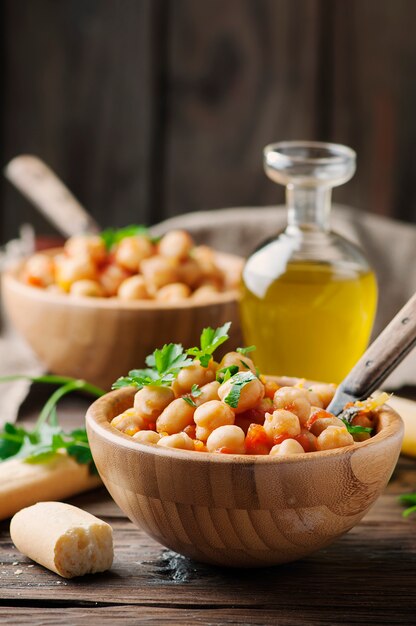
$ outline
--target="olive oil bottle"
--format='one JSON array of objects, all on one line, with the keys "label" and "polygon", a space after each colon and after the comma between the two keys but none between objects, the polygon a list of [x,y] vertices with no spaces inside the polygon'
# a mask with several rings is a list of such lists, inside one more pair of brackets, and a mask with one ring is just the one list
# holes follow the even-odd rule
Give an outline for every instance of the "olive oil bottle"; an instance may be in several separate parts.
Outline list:
[{"label": "olive oil bottle", "polygon": [[349,180],[355,171],[355,152],[344,146],[314,142],[283,142],[265,147],[264,155],[266,172],[272,180],[287,185],[288,225],[283,233],[266,242],[249,257],[244,268],[240,314],[246,344],[256,344],[255,361],[261,371],[270,374],[297,376],[328,382],[340,382],[366,349],[374,320],[377,301],[376,279],[362,251],[344,238],[330,231],[331,188]]}]

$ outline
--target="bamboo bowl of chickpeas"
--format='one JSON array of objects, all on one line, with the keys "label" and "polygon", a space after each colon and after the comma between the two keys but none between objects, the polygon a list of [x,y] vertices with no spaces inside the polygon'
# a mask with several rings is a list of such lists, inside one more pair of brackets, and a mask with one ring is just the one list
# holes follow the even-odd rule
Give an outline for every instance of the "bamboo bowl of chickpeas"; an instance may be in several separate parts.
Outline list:
[{"label": "bamboo bowl of chickpeas", "polygon": [[399,456],[403,430],[401,418],[384,403],[385,395],[349,406],[338,418],[326,411],[336,386],[281,377],[262,376],[244,349],[227,353],[217,362],[201,337],[201,347],[192,349],[184,355],[179,348],[156,352],[145,361],[151,367],[163,362],[164,372],[158,366],[149,379],[149,370],[136,370],[115,383],[115,390],[93,403],[86,416],[88,436],[94,460],[103,481],[116,503],[135,524],[168,548],[199,561],[229,567],[263,567],[300,559],[329,544],[359,522],[387,484]]},{"label": "bamboo bowl of chickpeas", "polygon": [[57,374],[83,378],[107,390],[116,378],[139,362],[156,346],[172,340],[186,344],[195,342],[201,327],[234,320],[233,337],[238,342],[240,337],[238,314],[238,287],[243,261],[240,257],[216,251],[206,246],[197,246],[186,231],[171,231],[156,241],[144,227],[134,226],[115,231],[110,229],[99,235],[82,235],[69,238],[63,247],[35,255],[4,273],[2,283],[3,298],[6,311],[11,321],[49,371]]}]

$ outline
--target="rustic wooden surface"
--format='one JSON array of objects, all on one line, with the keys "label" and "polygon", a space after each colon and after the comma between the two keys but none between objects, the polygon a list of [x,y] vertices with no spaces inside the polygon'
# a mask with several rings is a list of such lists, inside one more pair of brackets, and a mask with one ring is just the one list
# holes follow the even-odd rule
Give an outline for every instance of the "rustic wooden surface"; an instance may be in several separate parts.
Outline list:
[{"label": "rustic wooden surface", "polygon": [[[386,491],[360,525],[331,546],[301,561],[277,567],[258,570],[230,570],[200,565],[168,551],[133,526],[102,489],[74,498],[71,502],[112,523],[115,540],[115,559],[111,571],[105,574],[67,581],[32,563],[16,551],[10,540],[7,521],[0,524],[0,620],[2,624],[57,624],[114,623],[117,619],[124,624],[278,624],[282,626],[312,625],[401,624],[408,626],[414,622],[416,606],[416,557],[415,518],[403,519],[396,496],[416,488],[416,461],[402,458]],[[64,403],[61,413],[63,423],[68,426],[82,420],[85,402],[78,397]],[[44,398],[44,391],[28,400],[23,408],[23,417],[31,416]]]},{"label": "rustic wooden surface", "polygon": [[[370,211],[415,222],[415,119],[416,87],[413,79],[416,54],[414,31],[416,4],[413,0],[231,0],[122,0],[71,0],[63,3],[49,0],[0,0],[4,56],[0,70],[3,97],[1,164],[22,152],[34,152],[51,165],[102,225],[142,222],[155,223],[165,217],[193,210],[281,202],[284,194],[263,175],[260,150],[268,142],[286,139],[340,140],[358,151],[358,171],[352,182],[336,191],[335,200]],[[0,176],[0,241],[15,235],[21,221],[34,221],[40,233],[48,230],[46,223]]]}]

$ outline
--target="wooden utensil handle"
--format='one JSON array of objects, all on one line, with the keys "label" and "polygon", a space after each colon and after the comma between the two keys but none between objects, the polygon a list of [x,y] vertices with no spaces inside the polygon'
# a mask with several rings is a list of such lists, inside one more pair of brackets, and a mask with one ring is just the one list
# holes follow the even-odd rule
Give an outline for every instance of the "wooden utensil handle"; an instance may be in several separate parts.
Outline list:
[{"label": "wooden utensil handle", "polygon": [[6,177],[17,188],[46,216],[49,221],[55,225],[62,234],[69,236],[84,232],[98,232],[99,228],[93,219],[81,205],[64,184],[46,164],[37,157],[30,155],[21,155],[13,159],[6,167],[4,171]]},{"label": "wooden utensil handle", "polygon": [[382,384],[387,377],[397,366],[413,347],[416,343],[416,293],[410,299],[372,344],[341,384],[342,391],[360,398],[369,395]]}]

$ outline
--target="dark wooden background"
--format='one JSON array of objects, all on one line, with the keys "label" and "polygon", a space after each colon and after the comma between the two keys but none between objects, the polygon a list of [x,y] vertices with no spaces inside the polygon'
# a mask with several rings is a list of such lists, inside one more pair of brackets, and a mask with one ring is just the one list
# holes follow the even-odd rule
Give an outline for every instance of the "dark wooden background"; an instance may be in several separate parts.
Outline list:
[{"label": "dark wooden background", "polygon": [[[344,142],[358,151],[359,163],[355,179],[335,193],[335,200],[377,213],[416,223],[416,69],[416,0],[142,0],[0,0],[2,14],[1,53],[1,120],[0,152],[2,165],[18,153],[34,153],[47,160],[101,224],[153,223],[172,215],[200,209],[281,202],[284,195],[262,174],[261,147],[273,140],[301,138]],[[34,220],[40,233],[50,229],[3,179],[0,185],[0,241],[15,235],[21,222]]]}]

